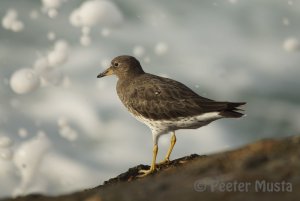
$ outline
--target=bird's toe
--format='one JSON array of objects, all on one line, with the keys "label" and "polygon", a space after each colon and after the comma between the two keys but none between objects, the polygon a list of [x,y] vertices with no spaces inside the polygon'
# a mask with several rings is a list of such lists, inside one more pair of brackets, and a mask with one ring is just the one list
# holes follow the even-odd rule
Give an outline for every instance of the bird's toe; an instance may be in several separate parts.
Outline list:
[{"label": "bird's toe", "polygon": [[139,170],[138,174],[139,173],[140,174],[136,177],[141,177],[139,178],[144,177],[153,173],[154,171],[155,173],[155,169],[153,168],[148,169],[150,170]]}]

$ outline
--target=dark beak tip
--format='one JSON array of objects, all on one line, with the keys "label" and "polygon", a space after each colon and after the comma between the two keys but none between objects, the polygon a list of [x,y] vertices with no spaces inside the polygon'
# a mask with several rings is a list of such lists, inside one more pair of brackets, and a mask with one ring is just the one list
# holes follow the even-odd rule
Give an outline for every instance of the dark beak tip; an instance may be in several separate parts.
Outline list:
[{"label": "dark beak tip", "polygon": [[96,76],[98,77],[96,78],[99,78],[104,77],[102,76],[104,75],[100,74]]}]

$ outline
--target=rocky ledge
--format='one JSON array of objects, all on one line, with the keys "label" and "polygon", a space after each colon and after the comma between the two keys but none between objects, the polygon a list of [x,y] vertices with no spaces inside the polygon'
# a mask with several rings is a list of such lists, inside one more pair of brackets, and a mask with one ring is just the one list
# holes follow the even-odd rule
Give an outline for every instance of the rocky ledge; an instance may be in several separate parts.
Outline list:
[{"label": "rocky ledge", "polygon": [[235,150],[225,152],[206,156],[193,155],[177,159],[167,164],[159,166],[156,172],[152,175],[142,178],[137,178],[138,170],[147,168],[149,166],[141,165],[131,168],[126,172],[103,183],[104,184],[97,187],[66,195],[51,197],[37,194],[11,199],[3,199],[3,201],[71,201],[117,201],[126,200],[130,201],[139,200],[157,200],[161,201],[170,200],[174,201],[177,200],[221,200],[225,201],[230,200],[240,200],[244,201],[251,200],[270,200],[274,201],[289,200],[299,200],[300,194],[300,136],[294,136],[283,139],[269,139],[256,142]]}]

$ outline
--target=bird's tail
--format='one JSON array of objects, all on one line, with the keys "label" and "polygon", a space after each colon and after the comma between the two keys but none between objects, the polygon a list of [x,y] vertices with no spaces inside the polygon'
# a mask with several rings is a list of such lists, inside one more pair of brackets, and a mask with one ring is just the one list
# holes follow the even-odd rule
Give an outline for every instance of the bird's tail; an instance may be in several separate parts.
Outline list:
[{"label": "bird's tail", "polygon": [[246,104],[246,102],[235,102],[237,103],[228,102],[227,105],[226,109],[220,112],[219,114],[224,117],[227,118],[239,118],[243,116],[244,116],[244,114],[240,112],[243,112],[244,110],[240,108],[242,106]]}]

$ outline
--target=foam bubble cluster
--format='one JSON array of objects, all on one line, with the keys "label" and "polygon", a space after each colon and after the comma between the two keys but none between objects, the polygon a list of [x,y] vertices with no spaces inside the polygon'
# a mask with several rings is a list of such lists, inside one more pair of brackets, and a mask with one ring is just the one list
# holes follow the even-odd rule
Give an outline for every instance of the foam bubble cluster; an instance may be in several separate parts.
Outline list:
[{"label": "foam bubble cluster", "polygon": [[10,30],[15,32],[19,32],[23,30],[24,29],[24,25],[23,22],[18,19],[18,14],[16,10],[12,9],[10,11],[9,9],[4,17],[3,16],[2,23],[2,27],[5,29]]},{"label": "foam bubble cluster", "polygon": [[60,7],[62,2],[61,0],[42,0],[43,6],[48,9],[56,9]]},{"label": "foam bubble cluster", "polygon": [[43,8],[43,10],[47,13],[50,18],[55,18],[58,14],[58,10],[63,2],[62,0],[42,0]]},{"label": "foam bubble cluster", "polygon": [[13,73],[10,80],[10,85],[13,91],[18,94],[25,94],[31,92],[35,90],[40,86],[46,86],[50,84],[59,85],[63,80],[63,75],[61,71],[56,68],[53,68],[64,64],[68,60],[69,50],[69,46],[67,42],[63,40],[59,40],[55,42],[53,50],[49,52],[45,57],[41,57],[36,60],[34,64],[33,68],[26,68],[20,69]]},{"label": "foam bubble cluster", "polygon": [[13,152],[10,147],[13,145],[13,140],[9,138],[9,137],[5,135],[1,135],[0,138],[0,158],[4,160],[11,160],[13,156]]},{"label": "foam bubble cluster", "polygon": [[24,193],[30,184],[45,155],[51,146],[51,142],[50,141],[45,133],[41,131],[42,132],[39,132],[37,136],[31,139],[30,139],[22,144],[20,146],[15,152],[13,159],[14,163],[18,169],[21,174],[21,182],[19,186],[15,189],[15,195],[20,195]]},{"label": "foam bubble cluster", "polygon": [[47,86],[50,84],[54,85],[58,85],[62,83],[64,77],[62,73],[59,69],[53,67],[57,67],[62,65],[67,62],[69,54],[69,46],[67,42],[63,40],[59,40],[55,42],[53,50],[47,53],[46,57],[39,58],[35,63],[34,67],[39,73],[42,82],[42,86]]},{"label": "foam bubble cluster", "polygon": [[58,40],[55,44],[54,49],[50,52],[48,53],[47,57],[48,65],[52,67],[60,65],[66,62],[68,58],[69,46],[67,42],[63,40]]},{"label": "foam bubble cluster", "polygon": [[52,68],[46,68],[42,73],[40,76],[41,78],[41,84],[44,88],[44,86],[53,85],[60,85],[62,82],[64,77],[62,72],[58,69]]},{"label": "foam bubble cluster", "polygon": [[116,5],[113,2],[105,0],[90,0],[82,3],[82,5],[77,9],[72,12],[70,16],[70,21],[73,26],[80,27],[90,27],[94,26],[98,24],[105,25],[109,26],[119,24],[122,20],[122,15],[120,11]]},{"label": "foam bubble cluster", "polygon": [[[82,28],[82,35],[80,39],[80,43],[84,46],[90,45],[91,41],[89,34],[90,31],[86,32],[84,30],[92,27],[96,25],[109,26],[114,26],[121,23],[123,19],[123,15],[117,6],[113,2],[106,0],[90,0],[82,3],[80,7],[74,10],[71,14],[69,18],[70,22],[73,26]],[[108,36],[110,34],[110,30],[106,28],[101,34],[104,36]]]},{"label": "foam bubble cluster", "polygon": [[58,119],[59,133],[62,138],[64,138],[69,141],[73,141],[77,139],[78,137],[78,135],[76,131],[72,128],[71,127],[68,122],[66,118],[62,117],[61,117]]}]

